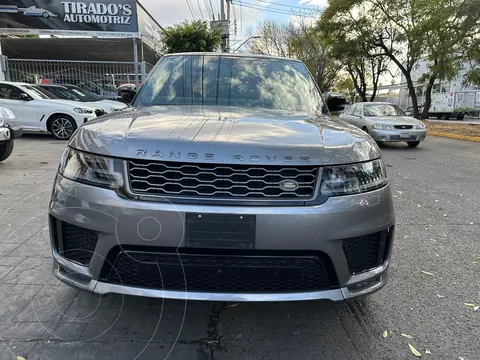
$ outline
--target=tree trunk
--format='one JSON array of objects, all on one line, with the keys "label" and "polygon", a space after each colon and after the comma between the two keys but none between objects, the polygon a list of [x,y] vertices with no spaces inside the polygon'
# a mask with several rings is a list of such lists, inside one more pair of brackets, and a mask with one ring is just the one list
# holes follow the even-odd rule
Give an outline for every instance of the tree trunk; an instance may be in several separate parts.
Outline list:
[{"label": "tree trunk", "polygon": [[374,81],[373,84],[373,90],[372,94],[370,98],[370,102],[373,102],[376,96],[378,85],[378,81]]},{"label": "tree trunk", "polygon": [[418,101],[414,85],[413,84],[410,73],[408,72],[404,72],[404,76],[405,76],[407,82],[407,86],[409,91],[410,97],[412,101],[413,111],[413,117],[418,118],[419,116],[418,105]]},{"label": "tree trunk", "polygon": [[425,98],[424,106],[423,108],[423,112],[421,116],[422,119],[428,119],[429,115],[429,110],[431,103],[431,92],[435,81],[437,77],[435,73],[430,76],[430,77],[426,87]]}]

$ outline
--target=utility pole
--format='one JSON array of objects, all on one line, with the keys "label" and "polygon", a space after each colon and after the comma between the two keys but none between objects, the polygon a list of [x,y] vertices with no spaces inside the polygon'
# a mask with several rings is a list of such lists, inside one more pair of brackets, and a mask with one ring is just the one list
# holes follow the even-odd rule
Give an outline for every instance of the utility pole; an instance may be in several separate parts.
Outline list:
[{"label": "utility pole", "polygon": [[[220,19],[222,31],[222,45],[221,43],[222,52],[228,52],[229,50],[229,31],[230,9],[230,0],[220,0]],[[225,1],[227,4],[227,16],[225,16]]]}]

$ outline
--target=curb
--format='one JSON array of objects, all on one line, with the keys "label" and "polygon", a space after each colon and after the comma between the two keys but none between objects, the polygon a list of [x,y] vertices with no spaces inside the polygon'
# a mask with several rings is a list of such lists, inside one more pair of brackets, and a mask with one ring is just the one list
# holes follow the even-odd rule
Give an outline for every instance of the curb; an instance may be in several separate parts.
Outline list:
[{"label": "curb", "polygon": [[441,132],[427,131],[427,135],[428,135],[447,138],[460,140],[464,140],[476,142],[480,142],[480,137],[476,136],[460,135],[445,133]]}]

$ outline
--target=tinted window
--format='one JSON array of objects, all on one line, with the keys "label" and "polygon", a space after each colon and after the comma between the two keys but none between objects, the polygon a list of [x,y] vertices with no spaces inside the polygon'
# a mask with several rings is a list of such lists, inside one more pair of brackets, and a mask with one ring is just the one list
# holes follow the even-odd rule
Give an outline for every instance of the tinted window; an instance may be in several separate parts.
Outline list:
[{"label": "tinted window", "polygon": [[46,87],[42,87],[42,88],[55,96],[55,98],[71,100],[78,101],[80,101],[80,99],[72,94],[66,89],[61,87],[48,86]]},{"label": "tinted window", "polygon": [[170,105],[184,105],[195,104],[275,109],[313,113],[322,109],[322,100],[313,80],[304,64],[296,61],[277,59],[220,56],[214,55],[198,56],[167,56],[162,59],[141,89],[135,101],[134,106]]},{"label": "tinted window", "polygon": [[396,106],[392,104],[370,104],[364,106],[364,112],[365,116],[395,116],[404,115],[403,111],[399,108]]}]

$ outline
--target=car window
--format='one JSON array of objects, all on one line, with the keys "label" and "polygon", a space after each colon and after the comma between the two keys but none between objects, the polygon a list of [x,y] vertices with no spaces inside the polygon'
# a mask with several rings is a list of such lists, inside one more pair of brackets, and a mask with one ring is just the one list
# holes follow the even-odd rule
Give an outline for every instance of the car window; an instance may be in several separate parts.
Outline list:
[{"label": "car window", "polygon": [[362,114],[362,105],[360,105],[358,104],[355,109],[353,113],[353,115],[357,116],[361,116]]},{"label": "car window", "polygon": [[324,105],[319,92],[309,72],[303,63],[289,60],[254,57],[233,57],[213,55],[198,56],[190,55],[188,56],[168,56],[163,58],[140,90],[133,106],[176,105],[195,104],[275,109],[313,113],[320,111]]},{"label": "car window", "polygon": [[42,87],[45,91],[45,89],[50,93],[54,95],[57,98],[76,101],[81,101],[81,100],[69,91],[67,89],[60,87],[56,87],[52,86],[50,87]]},{"label": "car window", "polygon": [[19,100],[21,94],[25,92],[15,86],[7,84],[1,84],[0,87],[0,97],[3,99],[15,100]]},{"label": "car window", "polygon": [[354,105],[351,105],[346,113],[346,114],[351,115],[352,115],[355,110],[355,109],[357,106],[357,104],[352,104]]}]

